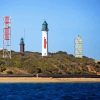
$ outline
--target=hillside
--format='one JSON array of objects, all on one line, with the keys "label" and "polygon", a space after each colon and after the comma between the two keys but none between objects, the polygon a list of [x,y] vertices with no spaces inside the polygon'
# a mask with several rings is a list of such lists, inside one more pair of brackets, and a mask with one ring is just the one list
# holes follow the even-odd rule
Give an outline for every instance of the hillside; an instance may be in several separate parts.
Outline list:
[{"label": "hillside", "polygon": [[94,59],[89,58],[85,57],[81,58],[83,59],[76,58],[72,55],[70,55],[65,52],[60,51],[55,53],[49,53],[49,56],[47,57],[43,57],[42,58],[41,53],[35,52],[25,52],[24,56],[23,54],[22,56],[20,53],[12,51],[12,59],[6,59],[8,58],[4,59],[2,57],[2,51],[0,51],[0,74],[15,74],[13,75],[18,74],[16,75],[23,74],[28,75],[33,74],[31,75],[36,75],[37,73],[43,75],[65,75],[72,74],[70,75],[78,74],[82,74],[80,75],[86,74],[84,75],[89,74],[89,75],[93,74],[97,74],[95,73],[100,72],[100,64],[96,64]]}]

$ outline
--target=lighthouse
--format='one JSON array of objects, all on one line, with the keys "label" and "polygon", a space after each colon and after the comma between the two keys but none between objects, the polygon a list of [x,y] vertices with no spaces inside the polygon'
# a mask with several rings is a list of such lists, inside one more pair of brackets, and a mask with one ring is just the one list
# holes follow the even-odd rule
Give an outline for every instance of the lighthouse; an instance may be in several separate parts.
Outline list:
[{"label": "lighthouse", "polygon": [[20,53],[23,54],[24,54],[24,49],[25,51],[24,45],[25,47],[24,40],[25,39],[21,38],[20,43]]},{"label": "lighthouse", "polygon": [[42,56],[48,56],[48,25],[46,21],[44,21],[42,25]]},{"label": "lighthouse", "polygon": [[84,57],[83,56],[83,41],[81,36],[79,34],[75,39],[75,57],[80,58]]}]

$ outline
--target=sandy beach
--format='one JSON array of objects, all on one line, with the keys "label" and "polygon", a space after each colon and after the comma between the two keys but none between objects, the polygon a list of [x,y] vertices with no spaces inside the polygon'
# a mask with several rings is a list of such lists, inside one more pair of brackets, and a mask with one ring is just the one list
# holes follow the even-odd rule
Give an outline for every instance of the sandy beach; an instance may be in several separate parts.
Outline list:
[{"label": "sandy beach", "polygon": [[100,78],[45,78],[37,77],[39,78],[31,77],[0,77],[0,83],[62,83],[75,82],[75,83],[82,82],[100,82]]}]

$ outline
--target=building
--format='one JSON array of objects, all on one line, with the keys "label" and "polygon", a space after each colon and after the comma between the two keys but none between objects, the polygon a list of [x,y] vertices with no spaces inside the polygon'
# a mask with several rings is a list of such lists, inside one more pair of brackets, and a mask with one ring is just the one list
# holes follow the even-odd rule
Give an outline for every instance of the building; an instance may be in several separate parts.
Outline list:
[{"label": "building", "polygon": [[83,41],[81,37],[81,36],[78,35],[75,39],[75,49],[74,47],[75,51],[75,57],[80,58],[84,57],[83,56]]},{"label": "building", "polygon": [[48,56],[48,25],[46,21],[44,21],[42,25],[42,56]]},{"label": "building", "polygon": [[25,48],[24,40],[25,39],[21,38],[20,43],[20,53],[23,54],[24,54]]}]

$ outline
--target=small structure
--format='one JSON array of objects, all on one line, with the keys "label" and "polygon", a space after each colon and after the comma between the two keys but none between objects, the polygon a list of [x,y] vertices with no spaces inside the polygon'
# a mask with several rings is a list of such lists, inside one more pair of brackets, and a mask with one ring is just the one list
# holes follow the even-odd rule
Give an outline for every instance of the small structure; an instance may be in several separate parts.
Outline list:
[{"label": "small structure", "polygon": [[25,39],[21,38],[20,43],[20,53],[23,54],[24,54],[25,48],[24,40]]},{"label": "small structure", "polygon": [[42,25],[42,56],[48,56],[48,25],[46,21],[44,21],[44,23]]},{"label": "small structure", "polygon": [[84,57],[83,56],[83,41],[81,37],[81,36],[78,35],[75,39],[75,49],[74,47],[75,51],[74,50],[75,54],[75,57],[80,58]]}]

